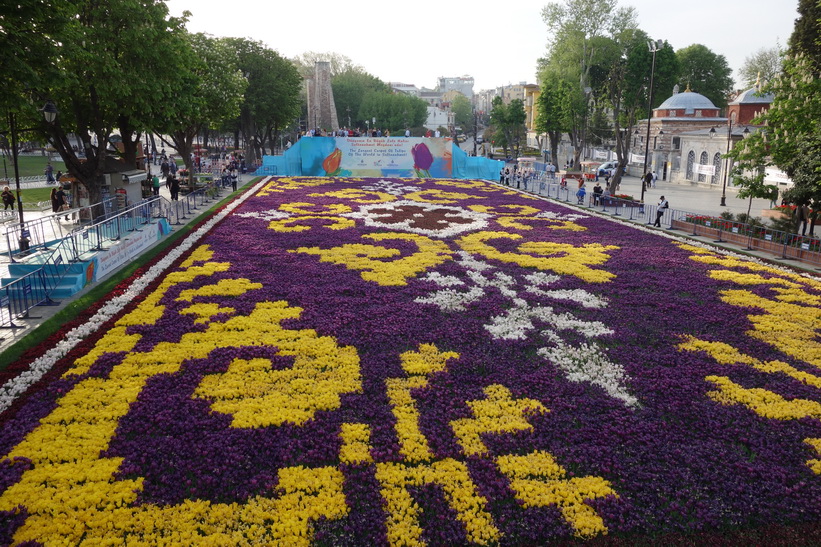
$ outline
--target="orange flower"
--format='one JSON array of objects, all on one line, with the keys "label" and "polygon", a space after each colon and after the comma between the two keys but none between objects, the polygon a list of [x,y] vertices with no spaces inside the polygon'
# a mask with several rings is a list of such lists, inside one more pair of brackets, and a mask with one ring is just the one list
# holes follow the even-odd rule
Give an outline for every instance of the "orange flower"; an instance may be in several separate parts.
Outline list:
[{"label": "orange flower", "polygon": [[336,148],[332,153],[325,158],[322,164],[327,176],[328,175],[335,175],[339,171],[342,155],[341,149]]}]

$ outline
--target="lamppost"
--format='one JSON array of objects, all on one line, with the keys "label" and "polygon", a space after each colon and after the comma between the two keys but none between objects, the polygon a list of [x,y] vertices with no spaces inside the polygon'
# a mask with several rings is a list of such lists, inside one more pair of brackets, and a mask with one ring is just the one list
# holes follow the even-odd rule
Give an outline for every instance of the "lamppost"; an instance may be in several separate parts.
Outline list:
[{"label": "lamppost", "polygon": [[[662,40],[651,41],[653,40],[647,42],[648,48],[652,54],[652,58],[648,104],[648,113],[645,148],[644,165],[642,174],[643,178],[647,172],[649,153],[650,125],[652,114],[654,76],[656,53],[663,45]],[[645,186],[644,181],[642,181],[641,202],[644,203],[644,198]]]},{"label": "lamppost", "polygon": [[[17,198],[18,212],[19,220],[21,227],[19,243],[21,252],[29,248],[28,238],[24,228],[24,215],[21,194],[19,170],[18,157],[18,148],[17,135],[18,131],[32,131],[38,128],[18,129],[16,126],[16,118],[13,112],[8,112],[9,129],[11,140],[13,170],[15,177],[15,186]],[[40,110],[43,114],[45,120],[49,125],[55,121],[58,111],[55,105],[50,100]]]},{"label": "lamppost", "polygon": [[[723,180],[722,194],[720,202],[720,206],[726,206],[726,188],[728,177],[728,173],[730,165],[730,159],[728,156],[730,150],[733,122],[733,118],[731,115],[728,119],[727,147],[725,158],[725,166]],[[713,127],[710,131],[714,131]]]}]

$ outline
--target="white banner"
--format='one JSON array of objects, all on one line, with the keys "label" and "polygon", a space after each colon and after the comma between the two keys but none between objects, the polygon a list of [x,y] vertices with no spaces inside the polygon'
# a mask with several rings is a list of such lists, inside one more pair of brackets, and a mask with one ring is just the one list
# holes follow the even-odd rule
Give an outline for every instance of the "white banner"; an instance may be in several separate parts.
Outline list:
[{"label": "white banner", "polygon": [[630,163],[639,164],[639,163],[643,164],[645,160],[645,156],[643,155],[639,155],[632,153],[630,155]]},{"label": "white banner", "polygon": [[697,174],[702,174],[711,176],[715,174],[715,165],[708,165],[694,164],[694,172]]},{"label": "white banner", "polygon": [[164,220],[161,220],[154,223],[145,225],[141,230],[136,232],[116,245],[104,252],[98,254],[95,258],[96,263],[95,272],[95,281],[101,279],[109,273],[121,266],[146,249],[163,236],[165,230],[162,224]]}]

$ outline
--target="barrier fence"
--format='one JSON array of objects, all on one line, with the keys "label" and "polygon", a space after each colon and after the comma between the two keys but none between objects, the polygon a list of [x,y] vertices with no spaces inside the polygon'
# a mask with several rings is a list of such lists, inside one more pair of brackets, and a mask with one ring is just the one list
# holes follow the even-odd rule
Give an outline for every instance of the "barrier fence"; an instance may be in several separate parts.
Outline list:
[{"label": "barrier fence", "polygon": [[657,205],[587,192],[581,200],[577,195],[578,187],[574,184],[563,185],[558,182],[552,182],[544,176],[536,176],[522,182],[521,189],[540,195],[569,203],[573,203],[647,225],[655,224],[657,216],[661,227],[685,232],[690,235],[713,237],[716,243],[725,242],[743,246],[745,250],[765,251],[785,260],[798,260],[821,268],[821,238],[779,231],[765,226],[744,223],[706,216],[686,211],[667,208],[660,210]]},{"label": "barrier fence", "polygon": [[[15,320],[28,318],[32,307],[59,304],[49,296],[68,272],[71,263],[80,261],[84,256],[105,250],[132,232],[139,231],[156,219],[165,218],[171,224],[181,224],[180,220],[196,215],[198,210],[221,197],[222,182],[212,182],[171,202],[162,196],[154,196],[117,212],[103,214],[93,224],[77,228],[60,239],[48,240],[42,234],[46,231],[42,227],[55,216],[63,216],[65,212],[25,224],[30,231],[28,235],[34,243],[38,256],[30,258],[41,264],[39,269],[11,282],[0,290],[0,328],[16,328]],[[8,240],[23,232],[17,227],[10,227],[6,234]],[[9,255],[20,257],[20,250]],[[27,255],[33,252],[30,246]]]}]

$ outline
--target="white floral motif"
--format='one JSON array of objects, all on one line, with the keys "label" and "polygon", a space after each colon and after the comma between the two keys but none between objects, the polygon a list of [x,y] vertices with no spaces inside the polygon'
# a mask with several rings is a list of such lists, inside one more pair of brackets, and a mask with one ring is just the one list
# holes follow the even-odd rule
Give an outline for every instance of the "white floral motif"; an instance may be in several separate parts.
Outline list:
[{"label": "white floral motif", "polygon": [[267,210],[267,211],[239,213],[234,216],[249,218],[258,218],[265,221],[279,220],[280,219],[288,218],[292,215],[286,212],[275,210]]},{"label": "white floral motif", "polygon": [[626,390],[623,385],[626,376],[622,367],[608,360],[606,356],[595,346],[584,343],[577,347],[571,346],[559,340],[556,346],[539,348],[537,353],[564,371],[567,379],[574,382],[587,382],[602,388],[611,396],[622,401],[630,407],[638,407],[638,400]]},{"label": "white floral motif", "polygon": [[[502,272],[493,272],[494,267],[462,251],[456,262],[466,270],[466,278],[474,285],[466,291],[447,289],[435,291],[427,297],[416,298],[416,302],[436,305],[443,311],[463,311],[468,304],[484,297],[488,289],[496,289],[513,304],[505,313],[491,318],[484,328],[497,340],[525,340],[536,328],[536,321],[550,328],[539,331],[539,335],[550,345],[539,349],[538,354],[560,369],[571,382],[586,382],[600,387],[609,395],[632,407],[638,406],[638,401],[625,387],[627,377],[622,367],[609,360],[591,340],[614,332],[601,322],[583,320],[570,313],[558,313],[550,306],[531,304],[519,295],[517,279]],[[575,302],[586,308],[602,308],[607,306],[607,300],[582,289],[566,289],[546,290],[541,288],[561,280],[560,276],[540,272],[524,275],[524,293],[559,300]],[[444,280],[452,286],[467,284],[454,276],[442,276],[432,272],[425,279],[445,287]],[[584,336],[589,341],[573,347],[561,336],[565,332],[573,332]]]},{"label": "white floral motif", "polygon": [[371,184],[362,186],[363,190],[376,191],[386,193],[392,195],[399,196],[403,195],[407,192],[415,192],[419,190],[419,187],[409,185],[394,181],[381,180]]}]

